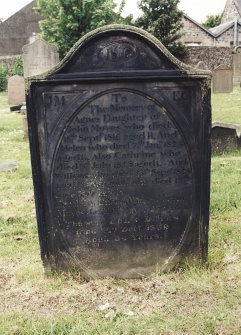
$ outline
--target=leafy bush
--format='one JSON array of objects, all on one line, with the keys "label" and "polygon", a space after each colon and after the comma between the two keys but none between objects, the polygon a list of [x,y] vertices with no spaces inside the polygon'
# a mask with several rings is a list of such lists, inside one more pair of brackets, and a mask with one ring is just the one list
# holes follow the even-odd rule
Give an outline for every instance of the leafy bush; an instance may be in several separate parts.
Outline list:
[{"label": "leafy bush", "polygon": [[23,76],[24,71],[23,70],[23,61],[21,56],[20,56],[16,58],[13,68],[9,71],[9,75],[16,75]]},{"label": "leafy bush", "polygon": [[6,90],[7,86],[7,79],[8,71],[7,67],[3,64],[0,64],[0,91],[2,91]]},{"label": "leafy bush", "polygon": [[9,70],[8,68],[5,64],[1,63],[0,64],[0,91],[5,91],[7,88],[8,77],[11,76],[16,75],[23,76],[23,61],[21,56],[20,56],[18,57],[17,57],[12,67]]}]

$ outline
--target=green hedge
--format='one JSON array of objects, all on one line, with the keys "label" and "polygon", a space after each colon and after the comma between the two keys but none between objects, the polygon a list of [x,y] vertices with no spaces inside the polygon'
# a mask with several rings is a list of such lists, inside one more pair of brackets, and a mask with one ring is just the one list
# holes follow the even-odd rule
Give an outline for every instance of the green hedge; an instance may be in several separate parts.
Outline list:
[{"label": "green hedge", "polygon": [[7,79],[8,71],[7,67],[3,64],[0,64],[0,91],[2,91],[6,90],[7,86]]},{"label": "green hedge", "polygon": [[10,70],[5,64],[1,63],[0,64],[0,91],[5,91],[7,88],[7,84],[8,80],[7,78],[14,75],[18,75],[23,76],[23,62],[21,57],[17,57],[12,68]]}]

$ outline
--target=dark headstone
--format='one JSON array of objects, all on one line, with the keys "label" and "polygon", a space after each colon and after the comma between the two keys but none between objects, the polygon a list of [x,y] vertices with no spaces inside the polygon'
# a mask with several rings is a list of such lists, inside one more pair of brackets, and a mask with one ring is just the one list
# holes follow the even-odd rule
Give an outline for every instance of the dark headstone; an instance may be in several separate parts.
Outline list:
[{"label": "dark headstone", "polygon": [[96,30],[80,40],[66,59],[44,78],[30,78],[27,102],[30,141],[33,173],[42,258],[46,269],[59,271],[77,269],[84,277],[136,277],[170,269],[186,259],[206,260],[209,212],[210,146],[211,119],[210,108],[210,72],[191,70],[172,56],[157,39],[142,30],[132,27],[115,25]]},{"label": "dark headstone", "polygon": [[239,144],[240,140],[240,126],[232,124],[228,124],[219,122],[214,122],[212,125],[211,141],[212,145],[212,152],[215,153],[221,153],[233,151],[238,150],[240,146]]}]

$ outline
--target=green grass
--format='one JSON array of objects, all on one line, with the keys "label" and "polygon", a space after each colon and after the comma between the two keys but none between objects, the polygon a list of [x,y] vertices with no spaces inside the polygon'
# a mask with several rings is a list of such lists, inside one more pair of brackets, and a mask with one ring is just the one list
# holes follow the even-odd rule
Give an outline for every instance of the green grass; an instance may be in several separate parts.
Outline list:
[{"label": "green grass", "polygon": [[[209,257],[207,266],[200,267],[187,264],[184,268],[172,273],[159,275],[155,273],[152,277],[139,280],[117,280],[111,279],[84,281],[76,273],[45,276],[40,258],[34,205],[28,142],[23,141],[22,122],[22,115],[5,111],[0,113],[0,146],[1,160],[16,160],[19,166],[15,172],[0,172],[0,335],[7,335],[80,335],[84,334],[139,335],[241,335],[240,305],[241,293],[241,254],[240,250],[241,240],[240,228],[241,222],[241,152],[212,157],[211,194],[211,211],[209,241]],[[1,102],[7,96],[3,94],[0,96],[0,111],[5,103]],[[100,306],[107,303],[105,310],[101,310]]]},{"label": "green grass", "polygon": [[9,110],[8,100],[7,93],[5,92],[0,92],[0,110],[5,110],[5,111]]},{"label": "green grass", "polygon": [[241,202],[241,151],[235,153],[235,155],[228,154],[226,155],[213,157],[212,162],[212,172],[211,176],[212,180],[211,189],[212,193],[210,209],[212,215],[223,214],[230,212],[234,212],[239,209]]},{"label": "green grass", "polygon": [[238,86],[234,86],[234,89],[232,93],[218,93],[212,94],[212,104],[213,122],[233,123],[241,126],[241,88]]}]

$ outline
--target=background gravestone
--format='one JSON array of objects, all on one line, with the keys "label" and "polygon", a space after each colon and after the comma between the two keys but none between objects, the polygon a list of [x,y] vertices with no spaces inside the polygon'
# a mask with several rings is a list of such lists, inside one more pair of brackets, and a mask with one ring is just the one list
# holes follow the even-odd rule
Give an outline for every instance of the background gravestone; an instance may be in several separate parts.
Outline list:
[{"label": "background gravestone", "polygon": [[214,122],[212,125],[212,132],[211,136],[212,150],[213,153],[221,153],[233,151],[238,150],[240,146],[239,144],[240,142],[240,127],[239,125],[220,123],[222,122]]},{"label": "background gravestone", "polygon": [[222,65],[219,65],[213,72],[213,92],[216,93],[231,93],[233,90],[233,71],[232,69],[228,69],[226,66]]},{"label": "background gravestone", "polygon": [[172,56],[156,38],[135,27],[113,25],[96,30],[80,40],[69,55],[46,77],[30,78],[27,99],[30,142],[34,185],[42,259],[46,270],[59,271],[74,269],[79,271],[83,277],[100,277],[111,276],[123,278],[148,275],[158,270],[163,271],[171,269],[187,259],[205,260],[207,255],[208,223],[209,219],[211,110],[210,103],[210,72],[192,70]]},{"label": "background gravestone", "polygon": [[23,47],[23,57],[24,73],[24,77],[26,77],[38,75],[48,71],[56,65],[59,61],[59,57],[58,48],[54,45],[52,45],[45,41],[41,39],[36,39],[33,43],[28,44]]},{"label": "background gravestone", "polygon": [[25,103],[25,85],[24,78],[18,75],[14,75],[8,79],[8,103],[10,106],[13,105],[20,105]]},{"label": "background gravestone", "polygon": [[240,84],[241,82],[241,47],[237,47],[234,49],[233,58],[233,83],[236,84]]}]

